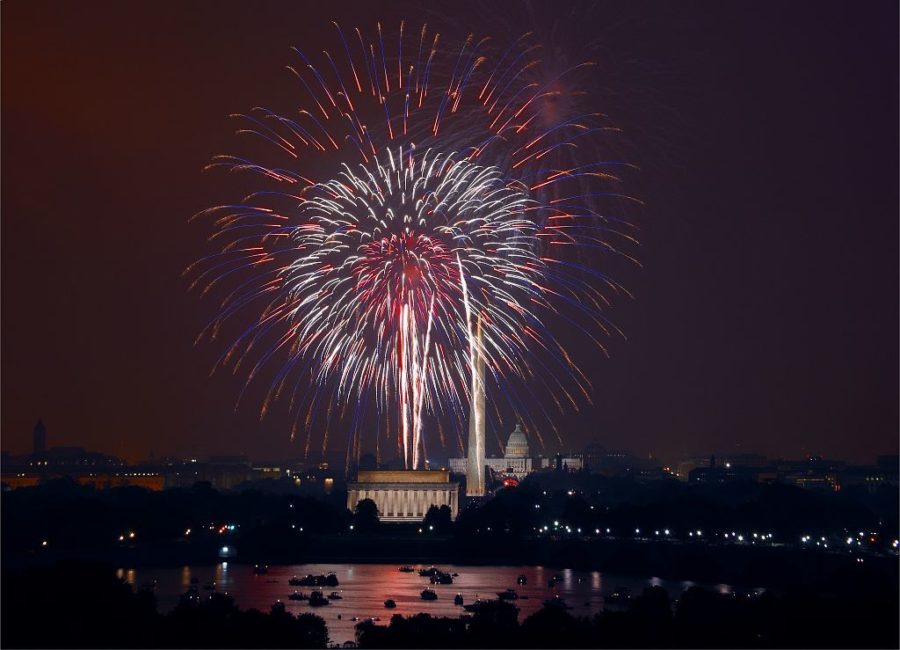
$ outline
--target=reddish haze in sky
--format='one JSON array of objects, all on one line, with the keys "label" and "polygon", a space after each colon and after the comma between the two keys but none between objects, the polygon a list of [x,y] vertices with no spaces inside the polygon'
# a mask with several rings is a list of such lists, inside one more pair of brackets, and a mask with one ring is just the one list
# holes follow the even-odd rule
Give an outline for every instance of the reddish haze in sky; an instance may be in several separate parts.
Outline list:
[{"label": "reddish haze in sky", "polygon": [[[589,441],[670,459],[686,453],[741,449],[790,458],[812,453],[861,461],[898,450],[897,7],[889,3],[711,2],[597,5],[580,22],[606,39],[595,78],[586,89],[624,130],[625,155],[643,168],[636,192],[647,205],[633,216],[641,227],[643,269],[628,268],[618,278],[636,294],[611,313],[629,339],[610,342],[611,359],[585,354],[584,370],[595,386],[595,404],[560,418],[567,448],[580,449]],[[187,219],[209,205],[239,198],[228,175],[200,171],[213,155],[240,150],[228,114],[264,105],[287,114],[296,107],[296,89],[285,67],[293,44],[312,51],[335,47],[330,21],[371,26],[376,20],[422,22],[457,33],[506,33],[463,2],[445,29],[440,18],[414,7],[375,14],[372,3],[337,3],[311,11],[289,2],[61,3],[14,1],[2,5],[2,449],[26,452],[34,422],[43,416],[50,445],[78,445],[136,459],[150,454],[246,453],[254,457],[298,456],[303,448],[288,441],[290,421],[282,408],[259,422],[260,389],[234,410],[243,379],[227,372],[208,377],[222,346],[193,346],[193,338],[214,314],[214,306],[188,293],[182,270],[204,252],[205,226]],[[571,58],[596,57],[570,38]]]}]

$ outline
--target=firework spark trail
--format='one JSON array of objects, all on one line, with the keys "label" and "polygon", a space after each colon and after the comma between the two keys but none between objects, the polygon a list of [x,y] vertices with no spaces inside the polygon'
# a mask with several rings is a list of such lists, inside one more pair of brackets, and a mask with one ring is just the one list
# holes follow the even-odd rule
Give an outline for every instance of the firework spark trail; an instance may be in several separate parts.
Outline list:
[{"label": "firework spark trail", "polygon": [[[469,36],[457,49],[441,49],[439,35],[402,26],[394,40],[379,23],[372,41],[357,27],[358,49],[335,22],[341,43],[336,56],[326,52],[320,66],[294,47],[302,65],[289,67],[306,102],[291,119],[256,107],[239,133],[259,137],[287,159],[283,166],[268,166],[235,156],[217,156],[209,166],[259,174],[271,185],[235,204],[213,207],[199,214],[213,219],[216,230],[209,240],[226,242],[218,253],[201,259],[187,270],[204,293],[228,285],[219,315],[200,335],[217,336],[224,321],[251,313],[255,322],[228,346],[218,365],[233,364],[234,371],[255,358],[244,388],[274,359],[284,360],[263,404],[262,415],[284,390],[292,372],[298,375],[290,396],[295,432],[303,409],[317,410],[327,394],[325,449],[328,427],[356,401],[348,450],[360,448],[359,431],[370,394],[388,422],[396,422],[399,447],[407,467],[418,468],[425,457],[424,418],[446,414],[463,421],[475,356],[483,360],[497,384],[516,378],[538,383],[527,392],[543,390],[577,401],[563,384],[570,379],[589,400],[588,385],[544,320],[561,318],[594,335],[569,312],[576,312],[605,331],[608,299],[601,287],[618,293],[619,284],[559,253],[568,247],[619,251],[605,239],[616,223],[594,210],[595,197],[619,195],[606,187],[620,180],[609,170],[622,163],[596,161],[558,167],[547,163],[559,149],[578,149],[582,141],[603,130],[591,113],[549,124],[540,104],[548,88],[527,80],[535,49],[525,37],[491,63],[490,41]],[[507,382],[502,391],[514,406],[530,402]],[[304,378],[315,387],[297,399]],[[306,413],[307,451],[313,415]],[[481,329],[477,351],[472,327]]]}]

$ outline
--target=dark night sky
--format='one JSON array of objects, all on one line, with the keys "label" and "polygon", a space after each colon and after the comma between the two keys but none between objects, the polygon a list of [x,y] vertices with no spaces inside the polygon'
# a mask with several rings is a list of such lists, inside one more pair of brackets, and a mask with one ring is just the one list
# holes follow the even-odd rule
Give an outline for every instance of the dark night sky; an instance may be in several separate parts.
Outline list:
[{"label": "dark night sky", "polygon": [[[586,31],[601,41],[596,100],[624,130],[628,151],[643,170],[635,190],[647,204],[635,217],[641,226],[642,266],[620,277],[637,299],[619,304],[612,315],[629,339],[610,343],[611,360],[587,361],[586,370],[596,388],[595,406],[560,420],[573,449],[596,437],[608,446],[674,458],[683,453],[740,449],[790,457],[814,453],[863,461],[898,448],[898,9],[895,2],[711,2],[607,3],[568,18],[574,58]],[[312,12],[301,2],[43,2],[12,0],[2,4],[2,445],[7,451],[26,452],[36,417],[44,417],[52,445],[80,445],[136,459],[147,454],[244,452],[256,457],[298,455],[288,440],[286,416],[258,422],[255,404],[233,411],[241,378],[207,374],[221,347],[191,344],[213,307],[189,293],[180,272],[204,251],[205,228],[187,221],[196,211],[232,198],[227,177],[200,171],[212,155],[238,150],[228,114],[263,104],[288,111],[290,45],[316,50],[334,46],[329,20],[369,27],[376,19],[421,21],[423,10],[397,7],[374,15],[371,3],[322,3]],[[506,30],[501,9],[486,17],[466,5],[440,6],[450,29],[494,33]],[[509,3],[518,27],[529,17]]]}]

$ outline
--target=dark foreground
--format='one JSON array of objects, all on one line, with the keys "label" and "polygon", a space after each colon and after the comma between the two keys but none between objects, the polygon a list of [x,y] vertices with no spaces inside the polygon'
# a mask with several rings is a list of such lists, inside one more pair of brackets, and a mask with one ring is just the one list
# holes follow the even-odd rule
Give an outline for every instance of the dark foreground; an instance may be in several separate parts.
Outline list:
[{"label": "dark foreground", "polygon": [[[364,622],[356,628],[360,648],[484,648],[527,647],[531,648],[676,647],[859,647],[896,648],[898,644],[898,599],[896,591],[879,576],[862,567],[840,577],[828,594],[790,589],[754,597],[726,595],[692,587],[675,604],[661,587],[649,588],[622,611],[606,611],[590,619],[576,618],[558,607],[547,607],[519,622],[517,609],[509,603],[494,602],[467,619],[433,617],[424,613],[410,617],[394,616],[386,627]],[[324,648],[329,642],[325,620],[313,614],[292,615],[275,605],[269,613],[238,609],[230,597],[220,594],[205,595],[197,602],[184,602],[167,614],[159,613],[152,591],[133,592],[108,565],[68,561],[50,568],[33,568],[3,575],[2,646],[7,648],[28,647],[161,647],[271,647]],[[80,585],[78,592],[66,591],[66,586]]]}]

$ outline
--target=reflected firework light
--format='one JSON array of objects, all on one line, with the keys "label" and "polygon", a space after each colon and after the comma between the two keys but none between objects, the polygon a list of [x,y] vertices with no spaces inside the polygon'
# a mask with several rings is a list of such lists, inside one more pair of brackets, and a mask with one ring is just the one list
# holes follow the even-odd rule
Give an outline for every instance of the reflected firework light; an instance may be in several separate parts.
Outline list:
[{"label": "reflected firework light", "polygon": [[[620,254],[609,233],[622,233],[621,243],[632,239],[595,208],[602,196],[619,200],[617,162],[578,158],[577,151],[595,152],[596,146],[583,146],[607,130],[592,113],[575,118],[546,104],[558,91],[529,79],[529,70],[538,65],[526,38],[500,49],[490,40],[470,36],[457,46],[448,46],[425,26],[412,31],[402,22],[395,34],[378,24],[373,34],[335,27],[337,49],[313,60],[296,49],[297,64],[289,66],[302,96],[299,111],[289,117],[261,107],[243,116],[239,133],[259,138],[274,152],[269,165],[233,155],[217,157],[209,167],[253,174],[261,180],[260,188],[236,203],[212,207],[197,215],[214,223],[211,241],[220,247],[187,269],[195,287],[220,299],[220,311],[198,337],[217,338],[225,321],[238,321],[243,327],[216,364],[246,373],[245,388],[269,366],[274,366],[261,415],[282,396],[293,412],[292,438],[304,430],[307,455],[318,415],[326,413],[321,449],[326,450],[332,420],[349,424],[348,455],[359,455],[361,431],[374,411],[379,431],[392,432],[406,468],[420,468],[426,449],[424,418],[448,418],[460,434],[471,396],[467,393],[473,355],[482,354],[497,392],[519,413],[550,416],[536,395],[551,396],[560,409],[590,398],[588,383],[554,335],[554,327],[576,327],[603,349],[600,334],[615,331],[605,316],[610,295],[624,290],[599,269],[581,264],[578,251],[589,249]],[[484,329],[483,350],[474,351],[473,327],[479,319]]]}]

